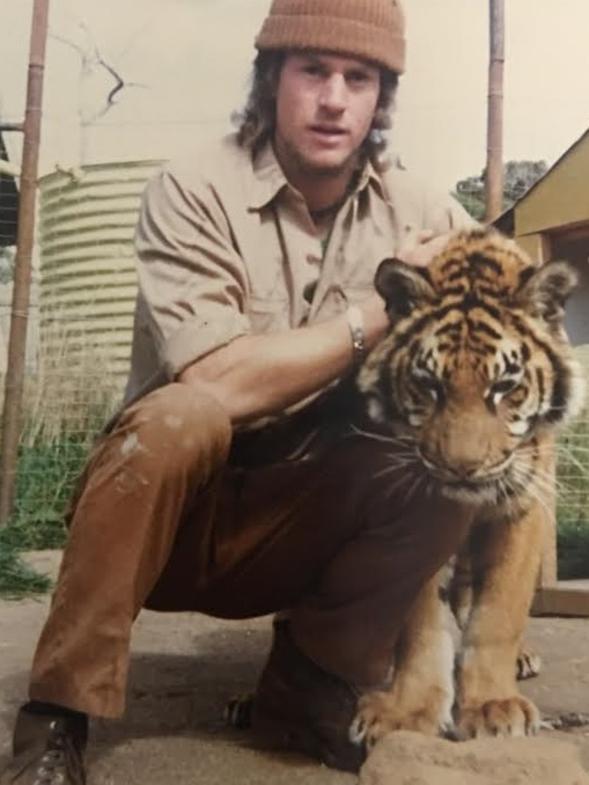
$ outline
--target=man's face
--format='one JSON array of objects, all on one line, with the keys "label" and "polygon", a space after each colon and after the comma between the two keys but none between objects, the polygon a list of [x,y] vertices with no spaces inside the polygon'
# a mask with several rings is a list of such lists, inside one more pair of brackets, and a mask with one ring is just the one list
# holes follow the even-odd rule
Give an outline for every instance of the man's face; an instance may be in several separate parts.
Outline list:
[{"label": "man's face", "polygon": [[370,130],[380,91],[380,75],[377,67],[355,58],[319,53],[288,53],[279,77],[276,101],[276,152],[285,169],[295,166],[306,175],[329,176],[343,173],[355,164],[356,153]]}]

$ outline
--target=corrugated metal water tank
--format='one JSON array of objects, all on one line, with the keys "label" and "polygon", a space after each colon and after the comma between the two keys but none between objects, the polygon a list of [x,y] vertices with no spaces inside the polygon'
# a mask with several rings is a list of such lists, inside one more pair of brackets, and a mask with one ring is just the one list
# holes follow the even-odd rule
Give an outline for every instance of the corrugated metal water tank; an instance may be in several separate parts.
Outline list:
[{"label": "corrugated metal water tank", "polygon": [[64,341],[68,341],[67,364],[75,363],[77,354],[94,352],[105,372],[124,377],[128,371],[136,286],[133,239],[141,195],[148,178],[161,163],[157,160],[90,165],[71,171],[57,171],[40,179],[40,319],[41,351],[47,356],[57,356],[64,353]]}]

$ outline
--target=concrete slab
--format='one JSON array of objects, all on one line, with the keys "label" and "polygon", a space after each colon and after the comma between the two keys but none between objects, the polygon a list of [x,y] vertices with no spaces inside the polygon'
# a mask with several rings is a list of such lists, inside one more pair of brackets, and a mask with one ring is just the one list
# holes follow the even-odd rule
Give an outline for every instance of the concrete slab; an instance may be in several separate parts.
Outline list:
[{"label": "concrete slab", "polygon": [[[242,785],[279,784],[333,785],[357,782],[354,776],[333,771],[301,758],[265,753],[250,748],[247,736],[225,728],[222,715],[227,698],[252,689],[270,642],[270,618],[235,623],[211,619],[198,614],[158,614],[146,611],[141,614],[134,628],[127,714],[122,721],[93,723],[90,753],[91,785],[169,785],[217,785],[238,782]],[[573,619],[531,619],[528,641],[544,658],[543,676],[524,684],[524,691],[536,700],[544,713],[553,717],[568,712],[589,712],[589,621]],[[27,676],[33,649],[47,611],[48,597],[0,603],[0,771],[8,754],[13,717],[26,692]],[[589,770],[589,728],[578,728],[574,733],[550,732],[545,735],[574,741],[579,747],[585,767]],[[56,554],[45,554],[33,558],[34,563],[55,573]]]}]

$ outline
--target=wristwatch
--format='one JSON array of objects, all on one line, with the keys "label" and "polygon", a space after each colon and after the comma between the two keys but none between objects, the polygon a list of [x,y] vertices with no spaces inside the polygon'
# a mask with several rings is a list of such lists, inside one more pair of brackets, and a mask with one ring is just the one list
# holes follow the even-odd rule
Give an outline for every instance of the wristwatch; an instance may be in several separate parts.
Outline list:
[{"label": "wristwatch", "polygon": [[348,307],[345,314],[351,336],[354,364],[359,364],[364,358],[366,351],[364,329],[364,320],[362,312],[358,306],[353,305]]}]

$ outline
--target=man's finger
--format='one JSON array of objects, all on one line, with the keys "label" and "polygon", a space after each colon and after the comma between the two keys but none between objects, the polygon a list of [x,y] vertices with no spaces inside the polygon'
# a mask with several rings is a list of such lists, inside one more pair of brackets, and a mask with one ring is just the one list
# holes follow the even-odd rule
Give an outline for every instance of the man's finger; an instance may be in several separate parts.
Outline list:
[{"label": "man's finger", "polygon": [[[433,237],[431,232],[429,232],[430,237],[419,242],[417,233],[413,236],[411,244],[404,243],[398,254],[399,258],[403,261],[413,266],[427,266],[445,247],[449,238],[448,234],[440,235]],[[424,235],[427,233],[419,233]]]}]

